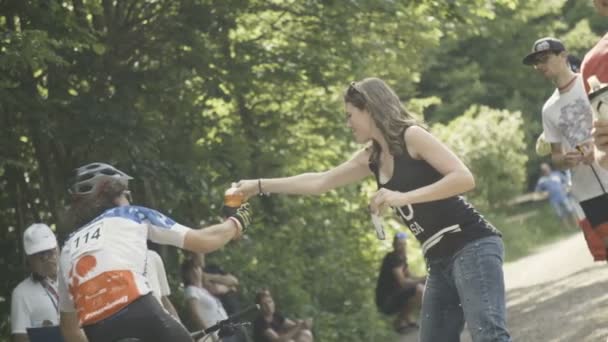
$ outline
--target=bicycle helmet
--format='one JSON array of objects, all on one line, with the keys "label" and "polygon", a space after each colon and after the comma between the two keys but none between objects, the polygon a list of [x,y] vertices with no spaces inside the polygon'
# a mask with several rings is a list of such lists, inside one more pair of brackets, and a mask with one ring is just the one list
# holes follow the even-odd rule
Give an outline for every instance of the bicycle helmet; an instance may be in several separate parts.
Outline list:
[{"label": "bicycle helmet", "polygon": [[96,162],[79,167],[75,171],[75,176],[72,185],[69,190],[70,194],[79,196],[92,194],[97,191],[100,185],[112,180],[118,181],[122,183],[126,186],[129,180],[133,179],[132,177],[108,164]]}]

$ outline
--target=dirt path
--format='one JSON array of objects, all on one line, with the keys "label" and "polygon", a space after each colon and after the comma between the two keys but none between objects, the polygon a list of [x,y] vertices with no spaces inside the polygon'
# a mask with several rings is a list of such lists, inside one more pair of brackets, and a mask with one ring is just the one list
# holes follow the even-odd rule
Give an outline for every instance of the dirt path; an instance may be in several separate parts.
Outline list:
[{"label": "dirt path", "polygon": [[[507,291],[508,325],[514,341],[519,342],[606,342],[608,337],[608,265],[604,263],[594,263],[587,249],[583,236],[579,233],[543,248],[534,254],[511,263],[505,264],[504,268]],[[416,337],[411,334],[399,340],[404,342],[417,341]],[[464,331],[462,341],[471,342],[468,332]]]},{"label": "dirt path", "polygon": [[595,341],[605,342],[608,337],[608,265],[604,262],[593,262],[581,233],[548,246],[536,253],[504,266],[507,290],[508,324],[514,341],[578,342]]}]

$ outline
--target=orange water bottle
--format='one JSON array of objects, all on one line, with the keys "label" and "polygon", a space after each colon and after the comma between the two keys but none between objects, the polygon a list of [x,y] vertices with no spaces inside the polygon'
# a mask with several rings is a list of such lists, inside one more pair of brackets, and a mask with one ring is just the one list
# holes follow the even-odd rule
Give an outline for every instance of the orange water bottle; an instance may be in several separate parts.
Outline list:
[{"label": "orange water bottle", "polygon": [[226,191],[224,197],[224,205],[228,207],[235,208],[239,208],[242,204],[244,199],[244,195],[238,191],[239,190],[235,187],[233,186],[227,190]]}]

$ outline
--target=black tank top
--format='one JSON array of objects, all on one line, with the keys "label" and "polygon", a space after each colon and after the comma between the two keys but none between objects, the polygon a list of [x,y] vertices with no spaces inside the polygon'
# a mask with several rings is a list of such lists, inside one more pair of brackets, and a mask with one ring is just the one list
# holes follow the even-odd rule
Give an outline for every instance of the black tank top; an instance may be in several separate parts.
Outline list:
[{"label": "black tank top", "polygon": [[[499,231],[488,222],[468,203],[459,195],[435,201],[414,204],[395,209],[397,214],[409,228],[421,244],[424,255],[428,259],[442,258],[451,256],[466,244],[483,237],[494,235],[501,235]],[[378,187],[401,192],[408,192],[435,183],[444,176],[423,160],[412,159],[405,147],[403,154],[394,156],[394,166],[392,178],[386,184],[381,184],[379,180],[379,168],[377,164],[370,161],[369,167],[376,177]]]}]

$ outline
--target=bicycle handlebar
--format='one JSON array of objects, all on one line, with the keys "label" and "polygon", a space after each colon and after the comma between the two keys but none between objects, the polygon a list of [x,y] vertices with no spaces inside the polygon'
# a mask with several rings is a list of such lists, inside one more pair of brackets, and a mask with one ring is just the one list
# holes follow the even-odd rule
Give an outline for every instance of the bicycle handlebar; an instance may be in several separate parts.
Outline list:
[{"label": "bicycle handlebar", "polygon": [[209,334],[221,329],[225,328],[234,327],[247,324],[238,322],[241,318],[251,313],[256,312],[261,308],[258,304],[255,304],[255,305],[238,312],[224,320],[220,321],[214,325],[206,329],[205,329],[191,333],[191,337],[196,340]]}]

